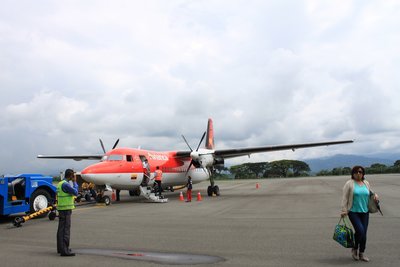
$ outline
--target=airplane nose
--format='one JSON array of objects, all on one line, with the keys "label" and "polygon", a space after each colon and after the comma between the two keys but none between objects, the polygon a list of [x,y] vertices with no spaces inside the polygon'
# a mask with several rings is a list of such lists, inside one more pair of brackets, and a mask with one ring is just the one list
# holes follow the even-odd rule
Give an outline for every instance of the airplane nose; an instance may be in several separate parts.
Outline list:
[{"label": "airplane nose", "polygon": [[81,171],[81,174],[87,174],[88,172],[88,168],[87,167],[85,168]]},{"label": "airplane nose", "polygon": [[89,166],[85,168],[81,171],[81,174],[88,174],[93,173],[93,167],[91,166]]}]

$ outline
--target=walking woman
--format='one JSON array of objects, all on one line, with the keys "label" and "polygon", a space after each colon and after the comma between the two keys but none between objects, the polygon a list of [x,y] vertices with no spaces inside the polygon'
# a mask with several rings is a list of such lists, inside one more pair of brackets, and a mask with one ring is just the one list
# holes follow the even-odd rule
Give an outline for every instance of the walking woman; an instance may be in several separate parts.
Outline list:
[{"label": "walking woman", "polygon": [[[344,217],[348,215],[355,231],[355,243],[352,249],[352,255],[353,259],[368,262],[369,260],[364,254],[366,246],[369,217],[368,207],[370,191],[370,184],[364,179],[365,169],[361,166],[353,166],[351,174],[351,179],[346,182],[343,188],[342,205],[342,209],[341,216]],[[377,194],[373,194],[376,201],[378,198]]]}]

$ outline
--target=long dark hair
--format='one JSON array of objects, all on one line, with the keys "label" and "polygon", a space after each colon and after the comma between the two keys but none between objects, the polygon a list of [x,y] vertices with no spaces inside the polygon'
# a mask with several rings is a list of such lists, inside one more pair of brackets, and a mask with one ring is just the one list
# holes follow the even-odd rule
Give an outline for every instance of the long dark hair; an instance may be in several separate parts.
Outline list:
[{"label": "long dark hair", "polygon": [[360,166],[355,166],[352,168],[351,175],[351,179],[355,179],[353,177],[354,173],[355,175],[361,168],[362,172],[362,180],[364,180],[365,171],[364,167]]}]

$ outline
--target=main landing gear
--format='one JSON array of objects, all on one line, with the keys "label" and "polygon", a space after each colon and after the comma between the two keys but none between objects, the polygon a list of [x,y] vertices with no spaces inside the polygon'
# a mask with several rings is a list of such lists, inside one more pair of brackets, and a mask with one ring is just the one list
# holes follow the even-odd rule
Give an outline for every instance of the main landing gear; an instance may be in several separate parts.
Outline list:
[{"label": "main landing gear", "polygon": [[210,176],[210,186],[208,186],[207,191],[208,196],[214,196],[212,195],[220,196],[220,190],[217,184],[216,186],[214,183],[213,173],[212,170],[209,170]]},{"label": "main landing gear", "polygon": [[213,194],[217,196],[220,196],[220,191],[218,185],[212,186],[211,184],[209,187],[208,185],[207,192],[208,196],[213,196]]}]

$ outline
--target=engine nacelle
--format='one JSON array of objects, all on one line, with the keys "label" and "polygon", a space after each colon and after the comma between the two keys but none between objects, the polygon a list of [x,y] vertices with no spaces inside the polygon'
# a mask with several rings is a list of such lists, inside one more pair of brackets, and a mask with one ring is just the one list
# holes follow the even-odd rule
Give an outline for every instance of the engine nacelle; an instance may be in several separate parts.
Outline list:
[{"label": "engine nacelle", "polygon": [[204,149],[200,149],[197,151],[192,151],[191,154],[190,154],[193,161],[192,161],[194,166],[197,168],[204,167],[202,168],[212,167],[214,164],[214,150]]},{"label": "engine nacelle", "polygon": [[199,164],[203,167],[209,167],[213,166],[214,162],[214,158],[212,154],[205,154],[207,155],[203,155],[199,156],[198,161]]},{"label": "engine nacelle", "polygon": [[224,159],[222,158],[215,158],[214,161],[214,165],[220,165],[224,166]]}]

